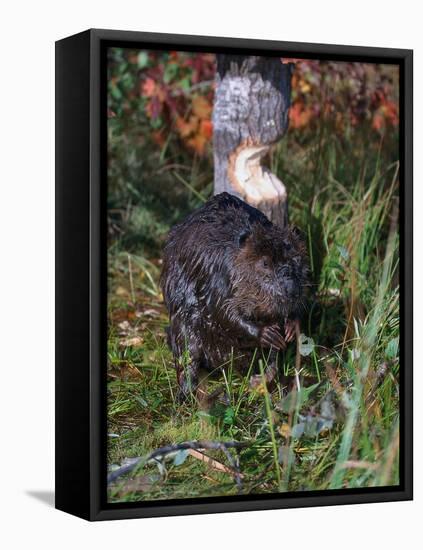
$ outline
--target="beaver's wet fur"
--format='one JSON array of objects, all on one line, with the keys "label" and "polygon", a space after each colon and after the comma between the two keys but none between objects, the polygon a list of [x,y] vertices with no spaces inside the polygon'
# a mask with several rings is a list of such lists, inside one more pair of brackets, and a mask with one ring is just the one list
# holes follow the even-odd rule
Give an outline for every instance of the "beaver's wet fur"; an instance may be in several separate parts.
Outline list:
[{"label": "beaver's wet fur", "polygon": [[215,196],[180,223],[171,229],[164,251],[161,284],[164,300],[170,316],[169,343],[173,353],[179,386],[179,398],[183,399],[198,387],[198,369],[217,370],[232,361],[247,370],[253,357],[262,357],[264,351],[267,361],[267,379],[273,378],[276,371],[276,356],[294,336],[293,326],[304,308],[309,272],[305,242],[299,231],[293,227],[281,228],[271,223],[263,213],[227,192]]}]

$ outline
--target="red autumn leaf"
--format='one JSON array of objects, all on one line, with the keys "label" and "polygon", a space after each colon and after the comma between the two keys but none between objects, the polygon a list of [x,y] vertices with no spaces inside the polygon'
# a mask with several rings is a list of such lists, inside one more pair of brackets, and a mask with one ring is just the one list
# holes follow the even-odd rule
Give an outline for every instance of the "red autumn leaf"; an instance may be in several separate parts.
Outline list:
[{"label": "red autumn leaf", "polygon": [[289,113],[290,124],[292,128],[301,128],[307,125],[312,117],[313,113],[311,109],[304,106],[301,102],[297,102],[291,106]]},{"label": "red autumn leaf", "polygon": [[376,112],[373,117],[372,123],[372,127],[376,130],[381,130],[384,125],[384,119],[380,112]]},{"label": "red autumn leaf", "polygon": [[155,94],[156,88],[156,84],[154,80],[152,78],[148,77],[149,78],[146,78],[141,87],[142,93],[145,97],[151,97]]},{"label": "red autumn leaf", "polygon": [[202,119],[206,119],[210,118],[212,108],[211,104],[207,100],[207,99],[202,96],[197,96],[193,99],[192,106],[193,113],[197,116]]},{"label": "red autumn leaf", "polygon": [[393,101],[387,100],[386,101],[383,107],[384,114],[386,118],[390,123],[391,124],[395,126],[398,125],[399,121],[398,113],[398,109],[397,105]]},{"label": "red autumn leaf", "polygon": [[207,141],[206,137],[199,133],[197,133],[197,134],[188,140],[187,141],[187,145],[194,149],[197,154],[203,155],[205,151],[205,147],[207,143]]},{"label": "red autumn leaf", "polygon": [[181,117],[176,118],[176,126],[178,131],[182,138],[185,138],[196,132],[198,127],[198,118],[192,115],[187,122]]},{"label": "red autumn leaf", "polygon": [[211,120],[205,119],[200,121],[200,133],[208,140],[210,140],[212,136],[213,130],[213,126]]},{"label": "red autumn leaf", "polygon": [[164,134],[163,131],[159,130],[160,131],[153,131],[152,134],[153,141],[158,145],[160,146],[164,146],[166,139]]}]

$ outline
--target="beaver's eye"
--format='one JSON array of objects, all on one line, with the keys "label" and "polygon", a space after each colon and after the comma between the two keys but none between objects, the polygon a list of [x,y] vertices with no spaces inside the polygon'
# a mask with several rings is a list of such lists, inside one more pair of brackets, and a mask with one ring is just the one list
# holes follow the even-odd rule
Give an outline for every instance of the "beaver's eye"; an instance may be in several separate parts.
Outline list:
[{"label": "beaver's eye", "polygon": [[268,268],[269,267],[269,263],[267,259],[265,258],[263,258],[262,261],[262,265],[264,268]]}]

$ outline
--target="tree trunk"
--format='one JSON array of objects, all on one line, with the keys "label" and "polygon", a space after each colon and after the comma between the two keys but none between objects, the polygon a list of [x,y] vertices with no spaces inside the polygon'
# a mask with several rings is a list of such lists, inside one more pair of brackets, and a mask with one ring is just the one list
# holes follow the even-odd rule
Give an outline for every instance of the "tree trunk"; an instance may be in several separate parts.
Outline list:
[{"label": "tree trunk", "polygon": [[217,60],[216,92],[213,115],[214,141],[214,190],[215,194],[225,191],[238,196],[250,204],[261,210],[271,221],[282,226],[286,224],[288,219],[287,206],[287,194],[284,184],[261,163],[272,147],[284,134],[288,125],[288,112],[290,101],[290,83],[291,69],[290,65],[282,63],[279,57],[270,58],[253,56],[242,56],[219,54]]}]

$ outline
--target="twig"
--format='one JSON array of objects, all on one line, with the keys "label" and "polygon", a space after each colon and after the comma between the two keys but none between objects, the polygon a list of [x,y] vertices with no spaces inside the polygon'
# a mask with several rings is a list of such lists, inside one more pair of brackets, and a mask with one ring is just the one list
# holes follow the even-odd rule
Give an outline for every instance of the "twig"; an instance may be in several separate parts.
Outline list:
[{"label": "twig", "polygon": [[132,271],[132,266],[131,257],[129,253],[127,254],[128,262],[129,279],[131,292],[132,303],[135,304],[135,296]]},{"label": "twig", "polygon": [[[213,469],[217,471],[223,472],[234,476],[236,472],[232,469],[226,466],[220,462],[201,452],[193,449],[189,449],[188,452],[189,455],[205,463]],[[241,474],[239,474],[241,478],[245,477]]]}]

